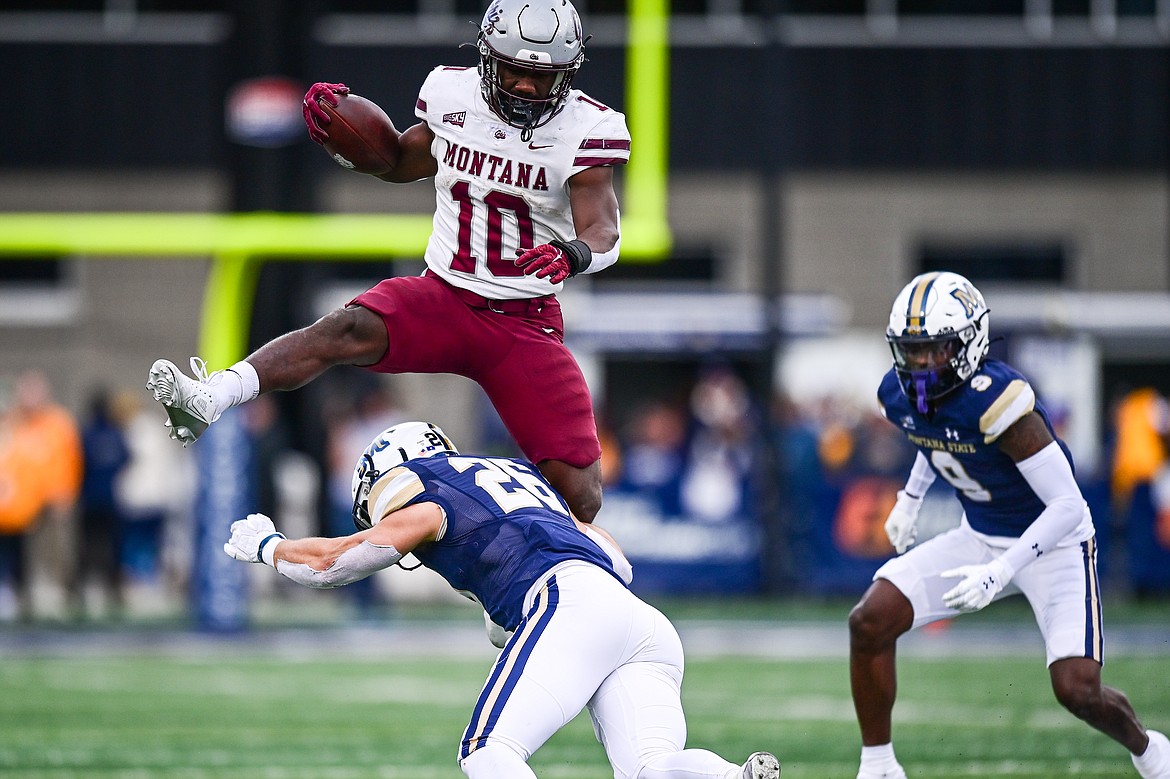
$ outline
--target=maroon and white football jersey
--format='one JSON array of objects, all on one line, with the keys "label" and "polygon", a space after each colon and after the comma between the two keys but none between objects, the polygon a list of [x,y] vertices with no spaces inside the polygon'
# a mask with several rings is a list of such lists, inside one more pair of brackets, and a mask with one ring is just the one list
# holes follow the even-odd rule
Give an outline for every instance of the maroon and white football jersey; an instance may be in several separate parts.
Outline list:
[{"label": "maroon and white football jersey", "polygon": [[521,139],[521,130],[503,123],[482,99],[478,69],[440,66],[431,72],[421,88],[415,113],[436,135],[431,150],[437,162],[436,201],[433,229],[424,258],[429,268],[451,284],[493,299],[532,298],[556,292],[562,286],[525,274],[514,262],[519,251],[555,240],[569,241],[576,237],[570,208],[568,178],[590,167],[627,164],[630,152],[630,138],[624,115],[574,89],[552,121],[534,131],[531,139]]}]

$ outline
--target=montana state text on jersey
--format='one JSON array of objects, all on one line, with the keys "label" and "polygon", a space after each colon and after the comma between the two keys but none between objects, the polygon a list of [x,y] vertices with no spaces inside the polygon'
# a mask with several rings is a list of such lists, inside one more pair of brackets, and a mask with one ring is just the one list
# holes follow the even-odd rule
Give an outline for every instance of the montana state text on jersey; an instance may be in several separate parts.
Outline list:
[{"label": "montana state text on jersey", "polygon": [[[1045,508],[1011,458],[997,447],[997,440],[1011,425],[1034,409],[1039,414],[1072,465],[1072,457],[1066,445],[1057,437],[1047,412],[1022,374],[1002,362],[988,359],[969,380],[935,404],[933,413],[925,415],[918,412],[901,387],[896,373],[892,368],[883,378],[877,395],[884,416],[903,431],[909,440],[927,457],[936,473],[953,487],[972,529],[991,536],[1019,537]],[[1079,542],[1093,535],[1091,522],[1086,520],[1074,535]]]},{"label": "montana state text on jersey", "polygon": [[[562,109],[530,140],[521,140],[521,129],[505,124],[480,97],[480,76],[476,68],[441,66],[432,70],[421,88],[415,111],[435,135],[431,152],[436,161],[436,213],[424,260],[432,271],[449,282],[492,299],[531,298],[549,294],[549,282],[525,274],[514,262],[518,252],[555,240],[568,241],[576,237],[569,197],[568,178],[590,167],[625,165],[630,157],[630,138],[624,115],[572,88]],[[477,207],[487,208],[486,219],[473,212]]]}]

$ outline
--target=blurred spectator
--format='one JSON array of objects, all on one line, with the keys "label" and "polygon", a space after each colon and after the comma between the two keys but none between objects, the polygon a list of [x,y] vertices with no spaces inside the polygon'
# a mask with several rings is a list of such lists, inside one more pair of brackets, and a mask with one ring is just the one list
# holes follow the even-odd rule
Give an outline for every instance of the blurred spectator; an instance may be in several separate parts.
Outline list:
[{"label": "blurred spectator", "polygon": [[[815,426],[789,394],[777,388],[772,397],[771,414],[775,461],[763,465],[778,468],[780,483],[771,521],[780,522],[780,529],[768,534],[770,547],[764,550],[767,555],[787,557],[794,570],[807,570],[817,564],[815,533],[819,530],[818,501],[824,489],[818,453],[818,438]],[[760,478],[777,478],[774,474],[763,471]],[[762,518],[766,523],[770,518],[762,512]],[[768,564],[777,564],[775,559]]]},{"label": "blurred spectator", "polygon": [[617,485],[621,478],[622,471],[624,466],[620,440],[606,419],[598,412],[597,417],[599,442],[602,449],[601,463],[603,488]]},{"label": "blurred spectator", "polygon": [[244,426],[253,443],[253,480],[256,487],[256,511],[271,516],[285,516],[279,505],[279,489],[277,483],[277,472],[282,456],[291,448],[291,438],[280,414],[280,410],[274,395],[261,395],[252,402],[242,407]]},{"label": "blurred spectator", "polygon": [[780,459],[779,465],[783,470],[786,497],[795,518],[807,519],[813,510],[815,497],[823,480],[818,453],[818,437],[815,425],[789,395],[778,389],[773,396],[772,416]]},{"label": "blurred spectator", "polygon": [[1122,515],[1127,513],[1139,487],[1150,487],[1165,467],[1167,456],[1167,437],[1170,433],[1170,403],[1153,387],[1144,387],[1127,392],[1114,411],[1114,425],[1116,433],[1112,473],[1112,495],[1116,512]]},{"label": "blurred spectator", "polygon": [[1170,463],[1166,460],[1170,435],[1170,402],[1153,387],[1143,387],[1128,392],[1115,409],[1114,422],[1116,437],[1113,454],[1112,495],[1114,521],[1125,531],[1129,582],[1138,596],[1170,592]]},{"label": "blurred spectator", "polygon": [[[381,377],[373,377],[359,384],[356,398],[335,398],[336,406],[330,410],[326,421],[327,471],[327,509],[325,513],[325,536],[338,537],[351,535],[355,528],[352,517],[353,501],[351,486],[355,464],[369,443],[385,429],[400,421],[407,421],[411,418],[400,406],[389,385]],[[372,576],[342,588],[341,595],[351,599],[359,617],[369,619],[384,602],[378,589],[378,577]]]},{"label": "blurred spectator", "polygon": [[127,598],[136,601],[126,606],[140,609],[157,610],[165,606],[167,575],[175,573],[166,569],[164,557],[164,535],[170,522],[182,516],[193,496],[194,472],[189,452],[174,446],[165,435],[160,435],[161,423],[156,413],[144,409],[139,392],[122,392],[115,399],[119,415],[126,419],[125,436],[130,458],[116,479],[115,491],[124,519],[122,565]]},{"label": "blurred spectator", "polygon": [[117,419],[109,393],[104,389],[97,389],[90,399],[88,417],[81,431],[84,463],[84,473],[81,490],[80,513],[81,541],[78,545],[73,594],[77,609],[85,614],[97,611],[89,597],[91,579],[96,581],[106,605],[119,613],[123,605],[122,576],[123,516],[115,494],[115,484],[119,473],[130,462],[130,454],[123,429],[124,420]]},{"label": "blurred spectator", "polygon": [[11,597],[5,601],[3,617],[31,617],[34,607],[31,588],[34,569],[45,569],[49,581],[65,593],[71,574],[71,524],[82,479],[82,449],[76,422],[71,414],[55,402],[47,377],[40,370],[28,370],[16,379],[11,405],[0,418],[0,578],[9,580]]},{"label": "blurred spectator", "polygon": [[678,516],[681,512],[681,484],[686,448],[687,422],[685,414],[680,408],[665,401],[654,401],[635,412],[626,429],[626,445],[622,457],[623,467],[616,489],[640,494],[654,501],[664,516]]},{"label": "blurred spectator", "polygon": [[854,556],[866,558],[887,558],[894,552],[884,529],[885,521],[915,457],[914,449],[899,431],[878,414],[863,412],[852,426],[840,433],[849,439],[848,458],[834,463],[834,482],[841,485],[842,491],[834,523],[834,539],[839,548]]},{"label": "blurred spectator", "polygon": [[754,461],[754,423],[750,398],[746,385],[735,373],[726,369],[711,369],[700,377],[691,394],[691,411],[695,424],[682,477],[681,498],[683,513],[706,521],[719,522],[743,517],[752,509],[750,491]]}]

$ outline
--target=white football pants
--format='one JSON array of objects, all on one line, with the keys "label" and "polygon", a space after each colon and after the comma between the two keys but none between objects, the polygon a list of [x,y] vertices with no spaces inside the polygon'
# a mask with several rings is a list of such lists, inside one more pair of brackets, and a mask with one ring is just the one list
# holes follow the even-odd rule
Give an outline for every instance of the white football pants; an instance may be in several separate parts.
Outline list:
[{"label": "white football pants", "polygon": [[680,694],[683,671],[683,650],[675,628],[659,611],[637,598],[610,574],[588,563],[573,562],[558,567],[529,593],[526,603],[527,616],[500,654],[477,701],[460,749],[460,766],[470,779],[536,779],[526,761],[548,738],[588,706],[596,735],[604,746],[617,779],[738,779],[742,768],[707,750],[685,749],[686,729]]}]

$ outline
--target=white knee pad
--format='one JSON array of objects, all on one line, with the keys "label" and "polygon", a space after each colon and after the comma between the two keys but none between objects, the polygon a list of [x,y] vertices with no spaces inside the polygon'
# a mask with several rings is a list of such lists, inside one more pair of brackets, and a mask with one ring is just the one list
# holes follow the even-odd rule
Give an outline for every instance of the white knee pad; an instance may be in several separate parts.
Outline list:
[{"label": "white knee pad", "polygon": [[536,775],[527,764],[523,757],[505,744],[494,742],[476,750],[460,761],[461,770],[470,779],[536,779]]}]

